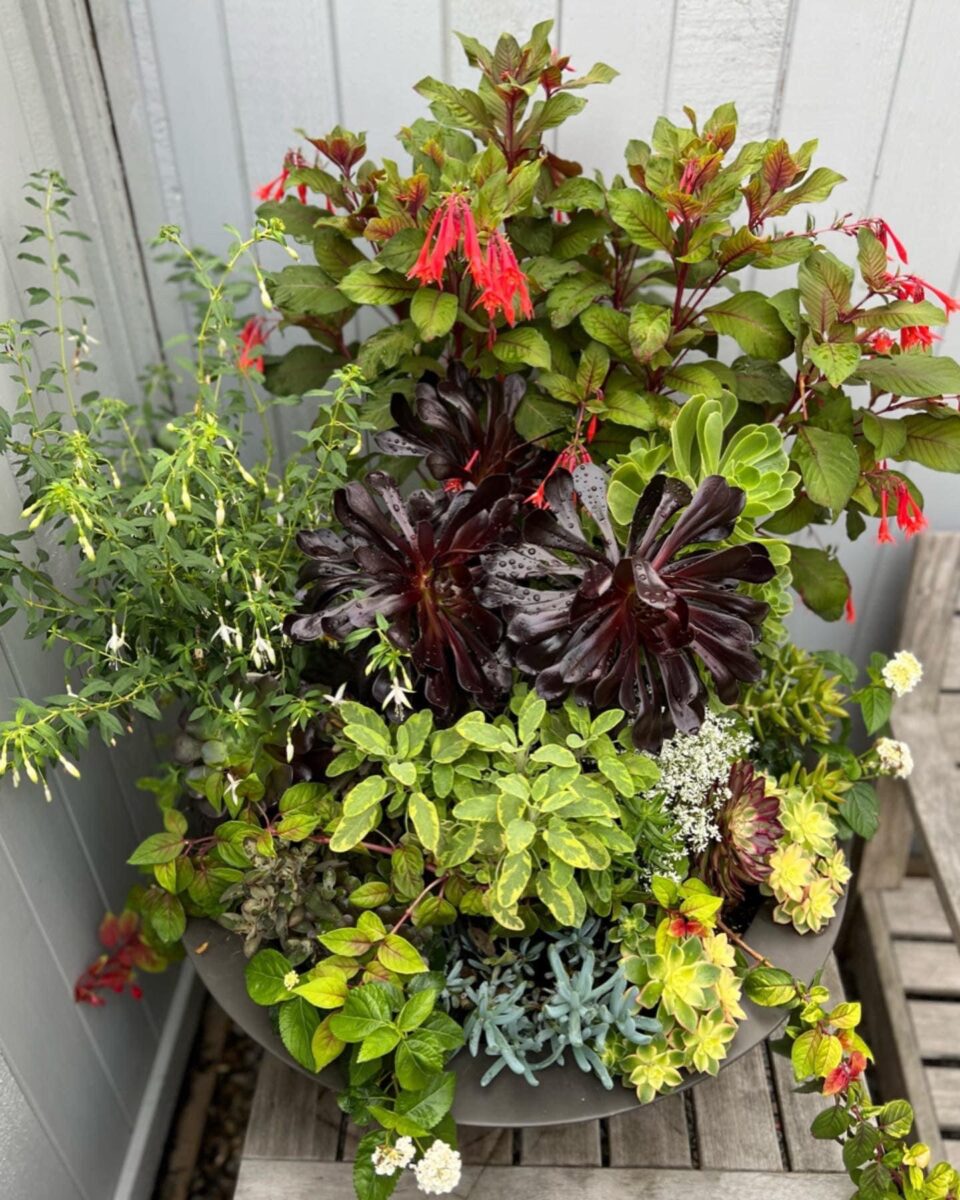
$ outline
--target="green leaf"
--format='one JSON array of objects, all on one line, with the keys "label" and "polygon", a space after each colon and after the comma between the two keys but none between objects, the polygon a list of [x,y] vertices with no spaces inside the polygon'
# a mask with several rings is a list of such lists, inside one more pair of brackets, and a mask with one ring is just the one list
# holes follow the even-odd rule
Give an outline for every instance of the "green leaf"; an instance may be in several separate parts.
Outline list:
[{"label": "green leaf", "polygon": [[364,1039],[360,1046],[357,1057],[357,1063],[367,1062],[379,1059],[393,1050],[401,1039],[400,1031],[391,1025],[383,1025],[374,1031]]},{"label": "green leaf", "polygon": [[[951,358],[942,355],[934,356],[918,352],[911,352],[889,357],[883,356],[862,360],[857,371],[857,377],[869,383],[880,391],[908,397],[935,397],[960,393],[960,365]],[[927,414],[916,414],[922,417]]]},{"label": "green leaf", "polygon": [[894,1200],[902,1194],[899,1187],[895,1186],[891,1170],[881,1162],[870,1162],[863,1169],[858,1178],[857,1200]]},{"label": "green leaf", "polygon": [[354,958],[362,956],[370,949],[374,942],[358,925],[331,929],[324,933],[318,934],[318,939],[323,946],[333,954]]},{"label": "green leaf", "polygon": [[436,805],[421,792],[415,792],[410,795],[408,802],[408,811],[419,839],[426,848],[434,853],[438,851],[440,836],[440,821]]},{"label": "green leaf", "polygon": [[565,213],[579,209],[602,210],[605,204],[605,194],[599,184],[582,176],[575,176],[564,181],[549,197],[545,202],[545,206]]},{"label": "green leaf", "polygon": [[[358,816],[377,806],[387,793],[388,787],[386,780],[382,775],[371,775],[357,783],[345,796],[343,806],[344,817]],[[366,730],[371,739],[378,736],[374,730]],[[358,731],[360,726],[347,726]],[[384,753],[389,753],[389,745]]]},{"label": "green leaf", "polygon": [[396,1172],[392,1175],[378,1175],[374,1170],[372,1156],[375,1149],[384,1142],[385,1136],[380,1128],[364,1135],[358,1143],[352,1171],[352,1180],[356,1196],[369,1200],[389,1200],[401,1179],[401,1172]]},{"label": "green leaf", "polygon": [[407,902],[416,898],[423,888],[423,876],[424,864],[422,852],[416,845],[409,843],[399,847],[391,856],[391,884],[398,899]]},{"label": "green leaf", "polygon": [[791,1060],[795,1077],[798,1082],[817,1074],[815,1067],[816,1055],[820,1037],[819,1031],[810,1029],[803,1032],[794,1040],[791,1050]]},{"label": "green leaf", "polygon": [[285,313],[320,316],[332,314],[350,307],[349,300],[339,289],[335,281],[320,267],[307,265],[292,265],[285,268],[274,278],[272,296],[275,305]]},{"label": "green leaf", "polygon": [[812,501],[838,512],[845,506],[857,485],[860,473],[860,462],[856,449],[848,436],[805,424],[799,430],[794,452],[807,494]]},{"label": "green leaf", "polygon": [[335,1036],[348,1043],[360,1042],[381,1026],[390,1022],[391,1010],[387,989],[379,983],[369,983],[350,989],[342,1011],[330,1017],[330,1028]]},{"label": "green leaf", "polygon": [[904,450],[907,438],[907,428],[902,420],[877,416],[868,410],[860,410],[863,434],[874,448],[877,459],[896,457]]},{"label": "green leaf", "polygon": [[[953,473],[960,472],[960,413],[949,412],[940,416],[924,413],[914,413],[900,420],[906,435],[904,447],[893,455],[898,461],[909,460],[935,470]],[[938,358],[929,361],[939,362],[944,360]]]},{"label": "green leaf", "polygon": [[674,246],[674,234],[665,210],[654,198],[634,189],[623,189],[610,192],[608,203],[611,215],[616,223],[623,229],[634,244],[650,250],[664,250],[670,254]]},{"label": "green leaf", "polygon": [[551,351],[548,343],[542,334],[530,326],[521,326],[513,329],[505,329],[498,332],[492,350],[495,357],[500,361],[511,365],[521,363],[548,371],[551,365]]},{"label": "green leaf", "polygon": [[666,345],[671,331],[671,313],[669,308],[640,303],[634,306],[630,317],[629,328],[629,338],[634,357],[642,363],[649,363],[652,357]]},{"label": "green leaf", "polygon": [[277,836],[289,842],[299,842],[311,835],[321,821],[318,815],[295,811],[284,814],[277,824],[275,830]]},{"label": "green leaf", "polygon": [[145,894],[142,902],[144,915],[151,928],[163,943],[172,943],[179,941],[186,929],[186,917],[183,905],[178,897],[166,891],[151,888]]},{"label": "green leaf", "polygon": [[389,970],[400,975],[415,974],[428,970],[427,965],[415,947],[400,935],[391,933],[387,935],[377,951],[377,960]]},{"label": "green leaf", "polygon": [[838,620],[843,614],[850,587],[847,575],[833,554],[821,549],[791,545],[790,567],[794,587],[808,607],[826,620]]},{"label": "green leaf", "polygon": [[866,839],[872,838],[879,827],[879,803],[874,788],[867,783],[857,782],[845,795],[838,810],[839,815],[854,832]]},{"label": "green leaf", "polygon": [[379,757],[385,757],[392,752],[389,736],[385,733],[365,725],[347,723],[343,729],[343,734],[367,754]]},{"label": "green leaf", "polygon": [[612,350],[621,359],[629,361],[633,355],[629,334],[629,319],[627,314],[602,305],[595,305],[590,307],[580,315],[580,323],[591,338]]},{"label": "green leaf", "polygon": [[821,334],[826,334],[846,309],[850,302],[853,274],[849,268],[828,252],[818,251],[807,256],[798,269],[798,285],[803,306],[814,328]]},{"label": "green leaf", "polygon": [[585,399],[592,399],[601,394],[610,366],[610,357],[606,349],[596,342],[591,342],[582,352],[577,370],[576,385],[579,395]]},{"label": "green leaf", "polygon": [[495,895],[497,903],[505,909],[512,909],[521,897],[530,877],[532,867],[530,856],[524,851],[509,854],[501,861],[495,884]]},{"label": "green leaf", "polygon": [[556,329],[567,326],[581,313],[600,298],[611,293],[611,287],[603,280],[585,272],[575,277],[563,280],[554,287],[547,296],[546,307],[552,327]]},{"label": "green leaf", "polygon": [[278,396],[300,396],[309,391],[323,388],[334,369],[343,362],[343,358],[318,345],[299,345],[293,347],[283,356],[265,358],[265,385],[272,394]]},{"label": "green leaf", "polygon": [[797,994],[796,982],[790,973],[780,969],[760,966],[749,971],[744,979],[744,992],[753,1002],[764,1007],[780,1007],[793,1001]]},{"label": "green leaf", "polygon": [[577,922],[577,909],[572,895],[569,889],[561,887],[555,883],[548,872],[540,871],[536,877],[536,889],[539,897],[560,925],[565,926],[574,926]]},{"label": "green leaf", "polygon": [[441,292],[431,288],[421,287],[413,295],[410,308],[410,315],[422,337],[428,341],[445,336],[455,324],[458,308],[457,297],[451,293]]},{"label": "green leaf", "polygon": [[793,339],[782,323],[776,310],[763,295],[757,292],[748,291],[736,294],[705,310],[703,314],[711,327],[718,333],[731,336],[747,354],[755,357],[777,361],[785,357],[793,347]]},{"label": "green leaf", "polygon": [[397,1018],[397,1027],[404,1032],[408,1032],[422,1025],[434,1009],[438,992],[433,988],[425,988],[411,995],[402,1008]]},{"label": "green leaf", "polygon": [[330,1028],[331,1017],[327,1016],[319,1024],[314,1032],[311,1042],[311,1050],[314,1062],[314,1069],[319,1072],[337,1058],[344,1048],[345,1044],[339,1038],[335,1037]]},{"label": "green leaf", "polygon": [[536,827],[534,823],[523,818],[515,818],[507,824],[504,835],[507,848],[511,854],[518,854],[522,851],[526,850],[533,840],[536,834]]},{"label": "green leaf", "polygon": [[871,290],[878,291],[885,287],[887,271],[887,256],[883,245],[870,229],[863,227],[857,232],[858,252],[858,262],[863,280]]},{"label": "green leaf", "polygon": [[855,316],[853,321],[857,327],[869,329],[887,329],[891,330],[923,325],[941,325],[947,323],[947,315],[943,309],[928,301],[914,302],[903,300],[896,301],[870,309]]},{"label": "green leaf", "polygon": [[912,1107],[906,1100],[897,1099],[884,1104],[876,1118],[877,1123],[886,1135],[892,1138],[907,1138],[913,1126],[914,1120],[914,1112]]},{"label": "green leaf", "polygon": [[851,1115],[844,1109],[835,1104],[821,1111],[813,1121],[811,1127],[811,1132],[814,1138],[821,1140],[834,1140],[840,1138],[846,1133],[853,1121]]},{"label": "green leaf", "polygon": [[565,747],[555,744],[545,744],[538,748],[530,757],[530,761],[536,763],[543,763],[564,768],[577,767],[577,760],[572,751]]},{"label": "green leaf", "polygon": [[892,707],[892,697],[890,692],[887,688],[870,686],[863,689],[852,698],[860,703],[867,734],[875,734],[886,722],[889,718]]},{"label": "green leaf", "polygon": [[861,357],[860,346],[854,342],[825,342],[812,347],[809,352],[810,359],[821,371],[833,387],[838,387],[855,371]]},{"label": "green leaf", "polygon": [[373,380],[380,372],[394,368],[415,345],[419,336],[413,321],[405,320],[398,323],[379,330],[366,339],[358,349],[356,361],[367,380]]},{"label": "green leaf", "polygon": [[431,1129],[439,1123],[452,1107],[455,1087],[455,1075],[451,1072],[445,1072],[434,1079],[418,1092],[403,1092],[397,1099],[396,1110],[421,1127]]},{"label": "green leaf", "polygon": [[341,853],[352,849],[360,843],[363,839],[378,823],[382,814],[379,805],[373,805],[355,816],[341,818],[329,843],[330,850],[336,853]]},{"label": "green leaf", "polygon": [[866,1121],[862,1121],[855,1126],[852,1133],[844,1144],[842,1152],[844,1164],[848,1171],[852,1170],[873,1158],[875,1151],[881,1142],[881,1135],[872,1123]]},{"label": "green leaf", "polygon": [[396,304],[411,298],[418,289],[417,282],[391,269],[381,269],[379,264],[368,259],[355,265],[340,281],[339,289],[350,300],[357,304],[384,305]]},{"label": "green leaf", "polygon": [[265,949],[257,952],[247,963],[245,969],[245,978],[248,995],[258,1005],[267,1006],[288,1000],[291,994],[283,981],[293,968],[287,958],[277,950]]},{"label": "green leaf", "polygon": [[181,854],[185,846],[184,839],[179,833],[165,831],[151,835],[140,844],[127,861],[131,865],[139,866],[154,865],[171,862]]},{"label": "green leaf", "polygon": [[324,1009],[336,1009],[341,1007],[345,1000],[349,990],[345,975],[339,971],[331,971],[299,984],[293,990],[295,994],[301,996],[316,1007]]},{"label": "green leaf", "polygon": [[320,1019],[314,1007],[301,997],[295,997],[279,1009],[279,1028],[283,1044],[294,1059],[311,1072],[316,1069],[312,1051],[312,1044],[314,1036],[320,1023]]}]

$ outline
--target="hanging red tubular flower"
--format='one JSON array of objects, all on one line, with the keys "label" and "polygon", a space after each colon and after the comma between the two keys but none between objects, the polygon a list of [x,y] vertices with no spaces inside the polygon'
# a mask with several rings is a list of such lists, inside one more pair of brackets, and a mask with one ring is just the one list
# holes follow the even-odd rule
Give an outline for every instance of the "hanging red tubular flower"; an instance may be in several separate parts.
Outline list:
[{"label": "hanging red tubular flower", "polygon": [[933,334],[929,326],[913,326],[900,329],[900,344],[902,349],[909,349],[915,346],[919,346],[925,349],[932,347],[934,340],[940,340],[938,336]]},{"label": "hanging red tubular flower", "polygon": [[498,311],[502,311],[509,325],[514,326],[516,322],[516,302],[519,298],[519,309],[522,317],[529,319],[533,317],[533,308],[525,276],[520,268],[511,244],[503,233],[494,230],[488,242],[484,266],[483,291],[474,306],[483,306],[491,320]]},{"label": "hanging red tubular flower", "polygon": [[897,507],[896,520],[897,525],[904,533],[907,539],[921,532],[928,527],[928,522],[922,510],[914,499],[905,483],[901,481],[897,483],[896,490]]},{"label": "hanging red tubular flower", "polygon": [[[300,151],[288,151],[284,158],[281,172],[273,179],[255,190],[255,196],[262,201],[274,200],[279,201],[283,199],[292,168],[297,168],[307,165]],[[306,183],[298,183],[295,188],[300,203],[306,204],[308,191]]]},{"label": "hanging red tubular flower", "polygon": [[853,1051],[848,1059],[839,1065],[827,1075],[823,1085],[822,1094],[826,1096],[833,1095],[846,1090],[851,1084],[861,1076],[866,1067],[866,1058],[860,1051]]},{"label": "hanging red tubular flower", "polygon": [[878,331],[870,336],[866,341],[866,345],[878,354],[888,354],[894,345],[893,339],[886,333],[882,331]]},{"label": "hanging red tubular flower", "polygon": [[845,621],[850,624],[855,623],[856,619],[856,612],[852,592],[848,594],[845,604]]},{"label": "hanging red tubular flower", "polygon": [[888,274],[884,278],[899,299],[917,302],[924,300],[927,290],[936,296],[944,306],[948,314],[960,311],[960,301],[952,297],[940,289],[932,285],[918,276],[911,274]]},{"label": "hanging red tubular flower", "polygon": [[433,213],[423,246],[416,262],[408,273],[408,278],[415,278],[425,285],[441,282],[446,266],[446,260],[461,244],[471,274],[478,287],[484,287],[484,265],[473,214],[468,201],[463,195],[456,193],[446,196]]},{"label": "hanging red tubular flower", "polygon": [[895,539],[890,531],[888,519],[888,497],[885,484],[880,497],[881,518],[880,523],[878,528],[877,539],[878,544],[895,544]]},{"label": "hanging red tubular flower", "polygon": [[255,317],[248,320],[241,331],[240,338],[242,349],[237,364],[239,370],[244,373],[252,369],[262,374],[264,367],[263,355],[254,353],[257,349],[265,345],[265,338],[264,321],[262,317]]}]

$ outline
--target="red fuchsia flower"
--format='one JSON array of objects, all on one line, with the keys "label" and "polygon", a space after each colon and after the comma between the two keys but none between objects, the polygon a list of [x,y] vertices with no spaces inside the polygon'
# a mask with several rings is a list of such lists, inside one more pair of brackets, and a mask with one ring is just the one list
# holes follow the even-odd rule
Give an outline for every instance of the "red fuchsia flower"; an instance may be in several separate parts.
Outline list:
[{"label": "red fuchsia flower", "polygon": [[479,243],[475,221],[468,200],[462,194],[454,193],[443,199],[432,215],[423,246],[416,262],[408,273],[408,278],[415,278],[425,285],[441,282],[446,268],[447,258],[461,246],[471,274],[477,286],[483,289],[485,281],[485,267]]},{"label": "red fuchsia flower", "polygon": [[895,539],[890,531],[888,517],[888,497],[886,488],[885,486],[881,492],[880,500],[881,516],[880,524],[878,528],[877,539],[877,544],[895,544]]},{"label": "red fuchsia flower", "polygon": [[927,291],[931,292],[943,305],[948,314],[960,311],[960,300],[956,299],[914,274],[896,274],[886,273],[885,282],[899,299],[917,302],[924,300]]},{"label": "red fuchsia flower", "polygon": [[867,1064],[865,1056],[860,1051],[853,1051],[848,1059],[844,1061],[828,1074],[824,1082],[822,1094],[827,1097],[844,1091],[863,1074]]},{"label": "red fuchsia flower", "polygon": [[876,353],[881,354],[889,354],[894,344],[893,339],[886,333],[882,331],[877,331],[866,339],[866,345]]},{"label": "red fuchsia flower", "polygon": [[520,268],[512,247],[507,237],[499,231],[494,231],[489,237],[484,265],[483,290],[474,307],[483,306],[491,320],[501,310],[511,328],[516,324],[516,308],[518,299],[520,313],[526,320],[533,317],[533,308],[525,276]]},{"label": "red fuchsia flower", "polygon": [[847,597],[844,610],[846,622],[851,624],[856,622],[856,612],[852,592],[850,592]]},{"label": "red fuchsia flower", "polygon": [[934,340],[940,340],[938,335],[934,335],[929,326],[913,326],[900,329],[900,344],[902,349],[907,350],[917,345],[927,350],[932,347]]},{"label": "red fuchsia flower", "polygon": [[239,370],[245,373],[252,369],[262,374],[264,367],[264,362],[262,354],[256,354],[257,350],[265,345],[266,333],[264,326],[264,317],[253,317],[246,322],[240,334],[240,338],[242,349],[237,364]]},{"label": "red fuchsia flower", "polygon": [[[281,171],[274,179],[256,189],[255,196],[262,201],[275,200],[280,202],[284,197],[291,169],[307,165],[301,153],[289,150],[284,159]],[[307,185],[299,182],[296,186],[296,191],[301,204],[307,204]]]},{"label": "red fuchsia flower", "polygon": [[896,488],[897,511],[896,516],[897,525],[908,539],[928,528],[928,522],[922,510],[911,494],[906,484],[902,481],[898,481]]}]

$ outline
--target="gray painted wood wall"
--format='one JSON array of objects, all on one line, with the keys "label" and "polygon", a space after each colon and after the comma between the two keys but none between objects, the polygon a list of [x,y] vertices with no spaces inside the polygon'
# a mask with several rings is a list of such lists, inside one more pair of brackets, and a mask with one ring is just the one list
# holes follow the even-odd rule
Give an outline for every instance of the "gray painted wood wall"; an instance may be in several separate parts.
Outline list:
[{"label": "gray painted wood wall", "polygon": [[[454,28],[492,41],[502,27],[523,34],[536,19],[556,18],[560,45],[581,68],[601,58],[625,73],[611,87],[592,91],[586,112],[559,132],[557,150],[612,172],[629,137],[646,136],[660,111],[678,118],[685,103],[704,113],[722,100],[736,99],[746,135],[821,139],[821,161],[849,176],[822,213],[883,214],[909,246],[913,270],[956,292],[960,284],[960,126],[960,76],[953,61],[960,38],[960,5],[950,0],[574,0],[113,0],[0,0],[4,31],[0,78],[6,135],[0,142],[0,298],[4,312],[16,313],[26,273],[16,258],[22,177],[40,165],[58,165],[81,194],[80,216],[97,235],[84,270],[100,306],[94,334],[109,345],[100,385],[134,396],[136,373],[182,325],[182,311],[140,249],[165,221],[180,224],[192,241],[223,247],[223,223],[249,224],[254,186],[275,174],[296,125],[322,131],[337,121],[368,132],[371,153],[390,153],[395,130],[424,109],[409,84],[428,73],[469,81]],[[174,1083],[178,1024],[190,990],[172,977],[152,984],[141,1007],[125,1001],[99,1012],[72,1006],[69,985],[92,951],[91,933],[105,904],[119,905],[129,878],[119,864],[150,819],[149,806],[130,784],[152,749],[143,741],[87,756],[82,782],[60,781],[52,806],[31,795],[4,792],[0,837],[0,1013],[0,1195],[18,1200],[95,1200],[143,1194],[156,1147],[146,1137],[155,1107]],[[860,658],[892,636],[910,547],[882,548],[865,539],[844,551],[861,615],[856,625],[826,626],[799,614],[794,628],[805,643],[846,649]],[[0,640],[0,684],[8,695],[59,689],[57,663],[27,645],[9,625]],[[924,474],[929,516],[938,528],[960,528],[960,495],[951,477]],[[15,522],[20,500],[10,471],[0,467],[0,492],[7,526]],[[941,348],[960,356],[959,323],[947,333]]]}]

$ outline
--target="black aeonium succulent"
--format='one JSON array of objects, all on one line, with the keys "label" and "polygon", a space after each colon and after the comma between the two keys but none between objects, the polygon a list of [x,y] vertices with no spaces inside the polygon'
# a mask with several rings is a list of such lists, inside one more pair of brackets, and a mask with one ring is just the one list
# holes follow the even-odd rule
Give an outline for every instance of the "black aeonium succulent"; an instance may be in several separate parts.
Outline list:
[{"label": "black aeonium succulent", "polygon": [[515,430],[515,415],[527,387],[521,375],[510,375],[502,382],[471,377],[462,363],[452,361],[445,380],[436,381],[430,375],[417,382],[413,408],[399,392],[391,401],[391,414],[397,428],[377,434],[375,440],[379,449],[392,456],[422,458],[431,475],[449,491],[455,492],[497,474],[507,474],[520,492],[544,476],[551,458],[535,444],[523,440]]},{"label": "black aeonium succulent", "polygon": [[[705,667],[724,703],[735,701],[741,681],[757,680],[762,669],[753,651],[768,605],[736,590],[739,583],[765,583],[774,573],[766,549],[755,542],[712,549],[702,546],[730,537],[746,495],[717,475],[706,479],[693,495],[683,482],[660,475],[651,480],[639,502],[624,549],[620,547],[607,515],[605,475],[598,467],[586,463],[570,474],[559,472],[546,485],[549,510],[535,511],[525,519],[522,545],[500,549],[488,558],[483,600],[503,610],[518,667],[536,677],[537,691],[550,701],[570,694],[597,710],[617,705],[635,716],[634,736],[638,745],[655,750],[675,729],[693,733],[704,719],[706,688],[698,668]],[[577,495],[600,534],[600,547],[584,534],[573,496]]]},{"label": "black aeonium succulent", "polygon": [[379,613],[388,623],[390,640],[408,653],[423,683],[425,700],[442,715],[451,715],[460,700],[471,698],[483,707],[493,707],[511,685],[501,620],[478,600],[479,556],[497,546],[514,520],[517,505],[508,476],[490,476],[474,488],[454,494],[417,492],[404,500],[390,476],[374,471],[364,484],[352,481],[334,495],[334,513],[344,536],[325,529],[298,533],[298,545],[310,559],[301,573],[303,607],[284,621],[284,632],[301,643],[325,637],[341,641],[354,630],[375,626]]}]

